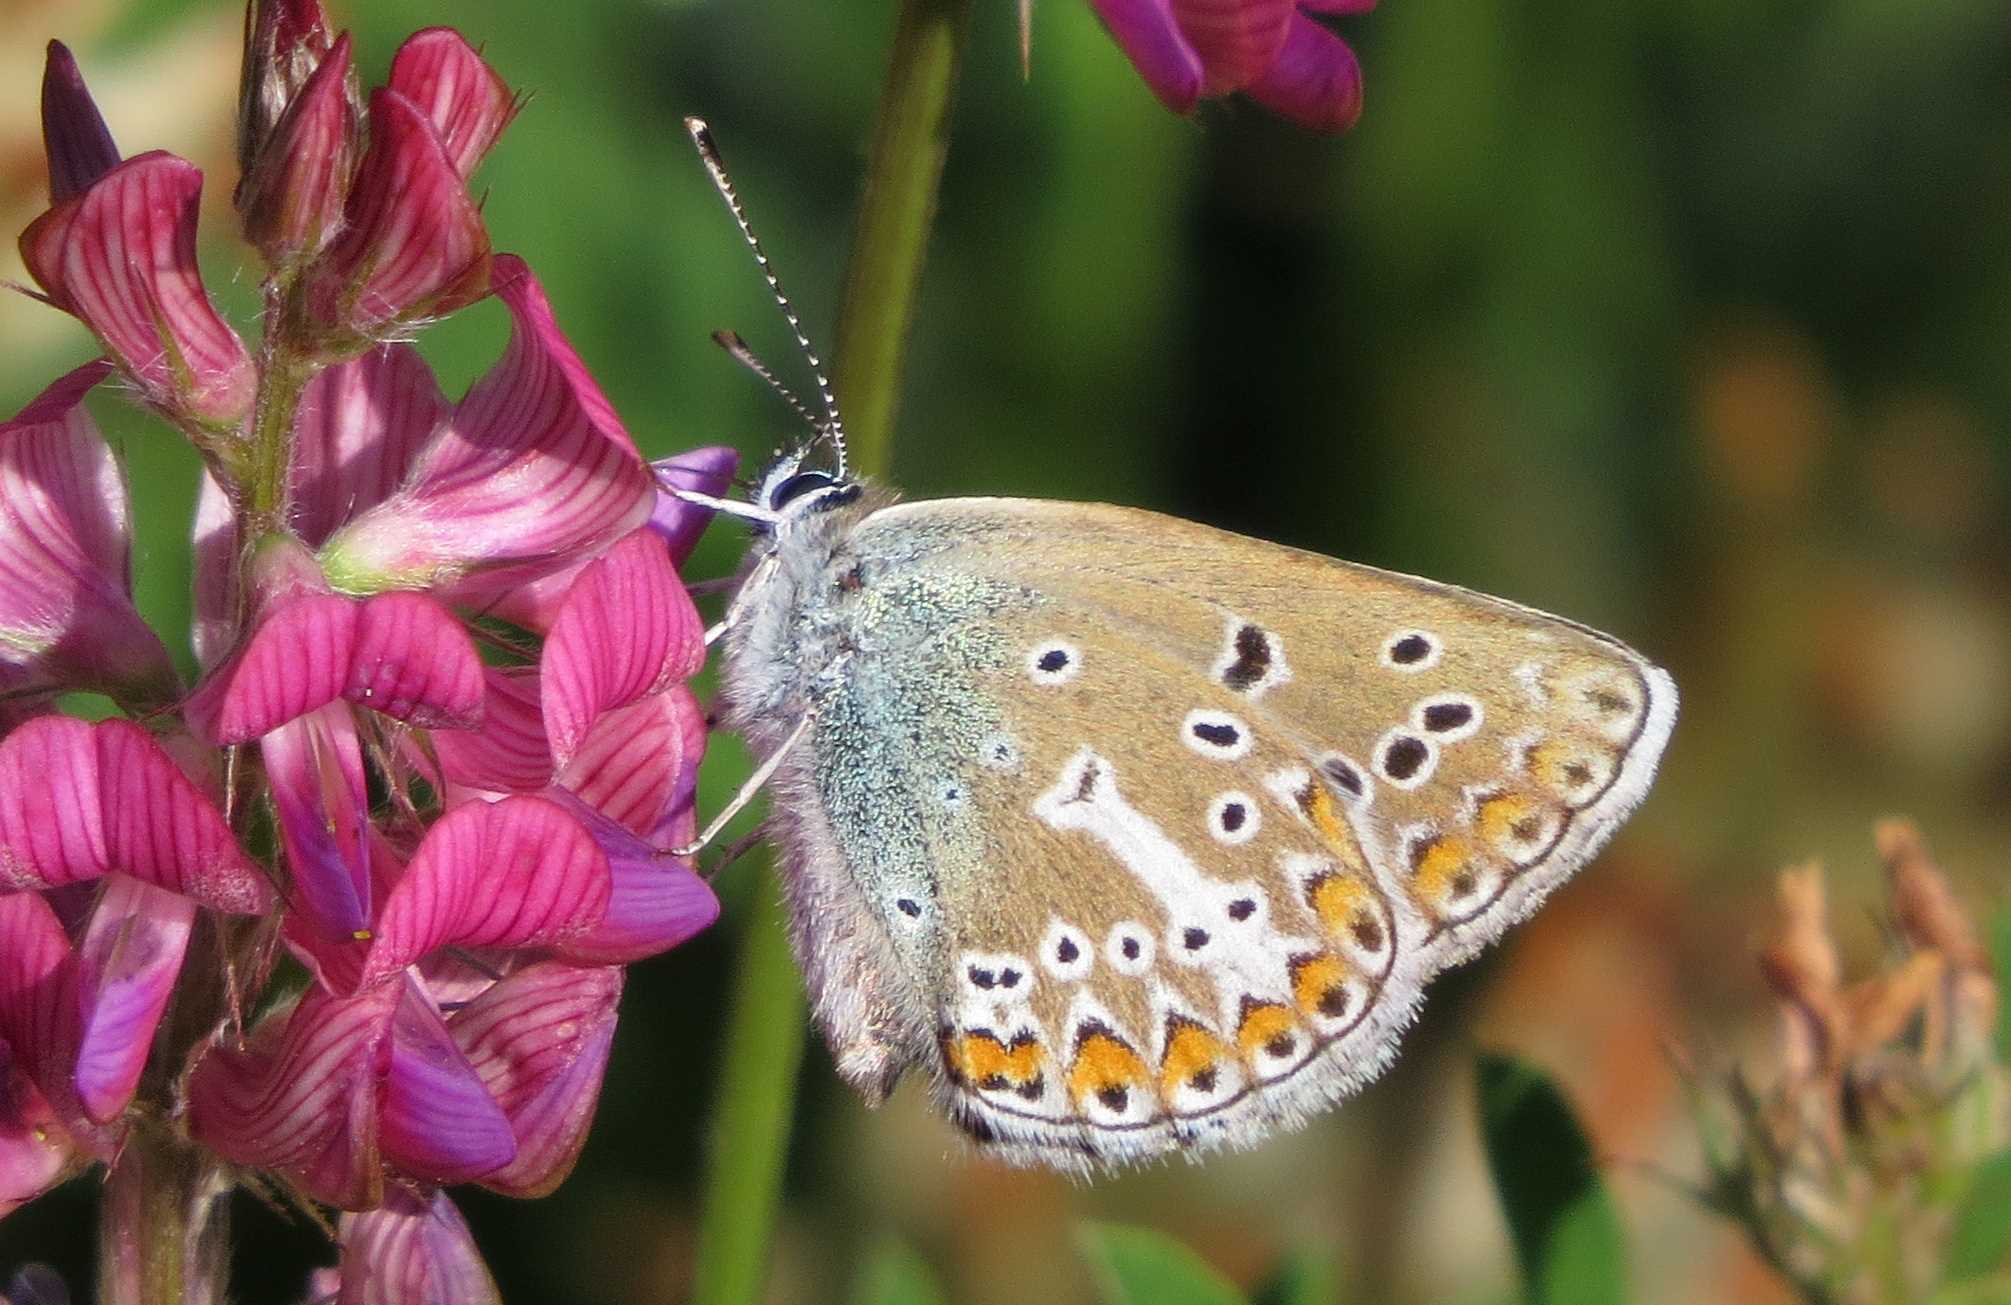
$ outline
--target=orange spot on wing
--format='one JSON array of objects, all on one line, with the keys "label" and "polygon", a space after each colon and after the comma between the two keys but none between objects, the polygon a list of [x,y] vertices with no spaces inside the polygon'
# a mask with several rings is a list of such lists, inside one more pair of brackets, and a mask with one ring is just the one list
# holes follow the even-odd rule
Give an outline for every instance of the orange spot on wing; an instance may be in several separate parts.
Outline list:
[{"label": "orange spot on wing", "polygon": [[1466,897],[1475,891],[1480,876],[1470,847],[1464,840],[1449,836],[1439,836],[1414,853],[1412,884],[1414,893],[1426,904],[1436,907],[1448,901]]},{"label": "orange spot on wing", "polygon": [[977,1031],[946,1040],[945,1051],[955,1075],[967,1083],[986,1089],[1018,1088],[1038,1083],[1046,1060],[1045,1050],[1037,1039],[1024,1035],[1014,1038],[1009,1045],[988,1031]]},{"label": "orange spot on wing", "polygon": [[1179,1087],[1193,1083],[1199,1078],[1205,1085],[1227,1053],[1225,1043],[1201,1026],[1189,1020],[1181,1020],[1175,1026],[1169,1036],[1160,1071],[1160,1079],[1163,1092],[1170,1097]]},{"label": "orange spot on wing", "polygon": [[1294,996],[1301,1010],[1307,1014],[1335,1018],[1346,1014],[1348,966],[1339,956],[1331,953],[1322,953],[1298,959],[1293,963],[1291,972]]},{"label": "orange spot on wing", "polygon": [[1309,782],[1299,799],[1301,810],[1330,852],[1348,869],[1359,873],[1366,872],[1366,864],[1354,834],[1339,814],[1331,794],[1317,780]]},{"label": "orange spot on wing", "polygon": [[[1080,1103],[1093,1096],[1107,1100],[1115,1094],[1150,1088],[1150,1077],[1147,1066],[1134,1050],[1121,1039],[1105,1029],[1089,1033],[1080,1040],[1067,1078],[1070,1096]],[[1122,1109],[1122,1097],[1113,1108]]]},{"label": "orange spot on wing", "polygon": [[1236,1037],[1238,1048],[1245,1057],[1254,1060],[1258,1053],[1280,1039],[1294,1038],[1298,1023],[1289,1008],[1275,1003],[1250,1002],[1246,1006],[1239,1024]]}]

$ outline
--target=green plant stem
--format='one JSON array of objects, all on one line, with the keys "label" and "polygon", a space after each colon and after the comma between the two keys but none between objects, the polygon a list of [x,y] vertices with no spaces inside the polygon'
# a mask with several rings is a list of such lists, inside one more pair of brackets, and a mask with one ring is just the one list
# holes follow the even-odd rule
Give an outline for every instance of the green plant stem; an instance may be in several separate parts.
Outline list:
[{"label": "green plant stem", "polygon": [[[879,106],[837,333],[834,380],[847,414],[852,469],[867,476],[886,473],[903,356],[947,148],[951,102],[973,0],[902,0]],[[793,1094],[807,1030],[801,990],[788,950],[778,884],[764,873],[747,923],[717,1098],[693,1298],[695,1305],[749,1305],[760,1298],[766,1277],[793,1111]]]},{"label": "green plant stem", "polygon": [[137,1119],[109,1172],[100,1211],[98,1299],[106,1305],[220,1305],[225,1298],[228,1257],[228,1186],[205,1155],[156,1119]]},{"label": "green plant stem", "polygon": [[905,352],[949,139],[951,105],[972,9],[972,0],[903,0],[887,75],[878,106],[867,171],[836,336],[834,388],[844,406],[853,470],[866,475],[886,475]]}]

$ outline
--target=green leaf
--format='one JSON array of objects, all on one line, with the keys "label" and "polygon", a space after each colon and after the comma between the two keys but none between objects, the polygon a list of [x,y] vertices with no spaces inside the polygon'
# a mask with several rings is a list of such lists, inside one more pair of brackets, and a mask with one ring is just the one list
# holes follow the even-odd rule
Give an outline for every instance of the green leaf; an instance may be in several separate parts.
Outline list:
[{"label": "green leaf", "polygon": [[[1990,924],[1989,945],[1995,965],[1998,990],[2000,994],[2011,994],[2011,904],[1997,910]],[[1996,1033],[1996,1044],[1999,1060],[2011,1060],[2011,1001],[2000,1000]]]},{"label": "green leaf", "polygon": [[890,1241],[881,1245],[864,1264],[852,1295],[853,1305],[942,1305],[945,1297],[934,1275],[926,1263],[913,1249],[902,1243]]},{"label": "green leaf", "polygon": [[1477,1072],[1481,1121],[1488,1160],[1509,1224],[1529,1300],[1535,1305],[1601,1305],[1626,1299],[1624,1239],[1616,1210],[1595,1168],[1591,1148],[1565,1099],[1542,1073],[1506,1056],[1482,1055]]},{"label": "green leaf", "polygon": [[2011,1149],[1984,1158],[1973,1172],[1970,1186],[1957,1210],[1951,1232],[1945,1277],[1953,1283],[1986,1274],[2001,1267],[2011,1244]]},{"label": "green leaf", "polygon": [[1254,1305],[1334,1305],[1338,1297],[1335,1263],[1331,1254],[1309,1248],[1299,1248],[1289,1253],[1260,1289],[1253,1295]]},{"label": "green leaf", "polygon": [[1077,1235],[1093,1270],[1105,1305],[1243,1305],[1244,1297],[1197,1254],[1174,1239],[1154,1230],[1101,1223],[1082,1224]]}]

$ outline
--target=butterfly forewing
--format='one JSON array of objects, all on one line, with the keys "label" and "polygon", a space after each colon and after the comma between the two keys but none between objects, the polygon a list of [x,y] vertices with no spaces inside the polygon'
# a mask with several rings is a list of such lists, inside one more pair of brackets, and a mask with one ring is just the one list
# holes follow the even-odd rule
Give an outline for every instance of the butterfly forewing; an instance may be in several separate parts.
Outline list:
[{"label": "butterfly forewing", "polygon": [[1510,604],[1141,512],[1090,505],[982,499],[923,502],[873,512],[849,532],[834,565],[857,599],[813,734],[811,773],[781,795],[829,839],[798,851],[802,878],[857,885],[884,944],[859,925],[798,921],[806,964],[853,955],[852,971],[900,1010],[884,1039],[930,1067],[952,1116],[1012,1159],[1072,1167],[1256,1139],[1275,1123],[1296,1123],[1378,1072],[1432,973],[1492,939],[1586,859],[1644,792],[1674,715],[1668,678],[1613,639]]}]

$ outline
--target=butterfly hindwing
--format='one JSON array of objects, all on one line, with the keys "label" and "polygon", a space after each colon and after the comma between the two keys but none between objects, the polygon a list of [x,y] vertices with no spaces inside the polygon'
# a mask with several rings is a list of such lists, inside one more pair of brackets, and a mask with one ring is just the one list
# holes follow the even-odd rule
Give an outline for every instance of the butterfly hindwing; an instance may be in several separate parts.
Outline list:
[{"label": "butterfly hindwing", "polygon": [[1254,1139],[1342,1097],[1383,1067],[1429,976],[1497,936],[1590,855],[1644,793],[1675,711],[1668,678],[1614,640],[1510,604],[1137,511],[1086,505],[975,498],[876,510],[849,527],[830,561],[837,596],[777,645],[827,641],[808,758],[785,770],[777,800],[792,841],[798,944],[827,1033],[862,1087],[912,1062],[931,1068],[948,1113],[1011,1159],[1073,1168]]}]

